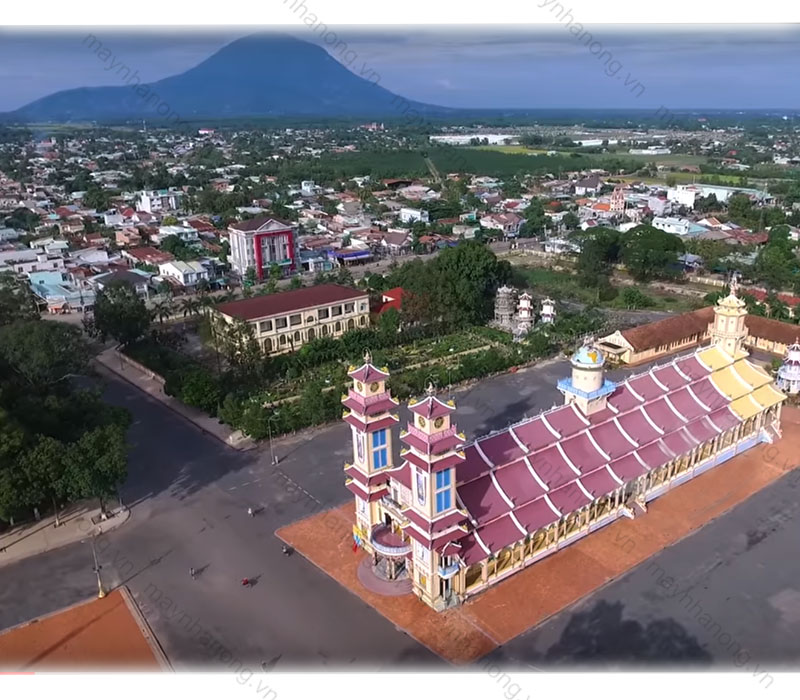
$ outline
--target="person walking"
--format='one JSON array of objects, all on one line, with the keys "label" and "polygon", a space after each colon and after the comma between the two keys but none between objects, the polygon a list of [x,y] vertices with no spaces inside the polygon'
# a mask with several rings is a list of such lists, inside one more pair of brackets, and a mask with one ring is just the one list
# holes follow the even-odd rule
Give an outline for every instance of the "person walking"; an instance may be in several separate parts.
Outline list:
[{"label": "person walking", "polygon": [[194,567],[190,567],[190,575],[193,580],[197,579],[196,578],[196,571]]},{"label": "person walking", "polygon": [[250,517],[252,517],[254,516],[254,512],[252,507],[249,507],[247,512]]},{"label": "person walking", "polygon": [[250,582],[248,578],[243,578],[241,584],[242,582],[242,586],[248,587],[250,584]]}]

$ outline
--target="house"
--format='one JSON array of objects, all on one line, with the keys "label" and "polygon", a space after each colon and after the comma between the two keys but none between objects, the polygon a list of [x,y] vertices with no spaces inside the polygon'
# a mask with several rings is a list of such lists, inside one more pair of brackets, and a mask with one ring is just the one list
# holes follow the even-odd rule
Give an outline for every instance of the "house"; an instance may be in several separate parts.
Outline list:
[{"label": "house", "polygon": [[518,236],[523,221],[522,217],[512,213],[491,213],[480,218],[480,224],[483,228],[501,231],[504,237],[509,238],[514,238]]},{"label": "house", "polygon": [[184,262],[176,260],[158,265],[159,273],[162,277],[173,279],[185,288],[191,288],[195,287],[202,281],[210,282],[210,275],[208,270],[202,263],[195,261]]},{"label": "house", "polygon": [[350,330],[369,326],[369,296],[367,292],[333,284],[322,284],[295,290],[224,303],[216,306],[214,310],[224,322],[231,323],[237,320],[246,322],[253,328],[255,336],[264,352],[268,354],[277,354],[297,350],[304,344],[321,337],[338,337]]},{"label": "house", "polygon": [[653,227],[665,232],[681,236],[689,235],[692,222],[686,219],[671,217],[654,217],[652,224]]},{"label": "house", "polygon": [[598,175],[593,175],[576,181],[575,183],[574,192],[576,196],[594,195],[598,193],[602,186],[600,178]]},{"label": "house", "polygon": [[138,270],[117,270],[94,276],[88,280],[89,284],[98,292],[102,291],[109,286],[119,284],[127,284],[133,287],[138,295],[147,301],[150,296],[150,281],[151,275],[145,272]]},{"label": "house", "polygon": [[650,195],[647,200],[647,207],[656,217],[664,217],[672,212],[672,203],[665,195]]},{"label": "house", "polygon": [[170,236],[176,236],[182,241],[186,243],[192,243],[197,241],[199,237],[197,230],[188,226],[178,224],[174,225],[160,226],[156,235],[151,237],[152,242],[158,244],[162,243],[164,239]]},{"label": "house", "polygon": [[667,200],[676,203],[689,209],[694,209],[696,198],[701,195],[697,187],[693,185],[678,185],[667,190]]},{"label": "house", "polygon": [[408,207],[402,207],[399,212],[399,218],[401,222],[405,223],[422,222],[426,224],[430,222],[429,216],[429,212],[425,210],[421,210]]},{"label": "house", "polygon": [[174,188],[154,190],[143,190],[138,192],[137,196],[139,200],[139,207],[142,211],[150,214],[167,211],[175,211],[181,208],[184,193]]},{"label": "house", "polygon": [[175,259],[173,255],[164,251],[161,251],[153,247],[146,246],[144,247],[121,250],[121,256],[132,266],[143,264],[157,267],[159,265],[171,261]]},{"label": "house", "polygon": [[29,274],[29,283],[32,291],[40,304],[44,305],[50,314],[64,314],[74,312],[85,312],[93,309],[95,301],[95,293],[93,288],[79,281],[73,276],[62,271],[54,271],[48,272],[40,271]]},{"label": "house", "polygon": [[142,238],[138,230],[132,227],[127,227],[115,232],[115,241],[118,247],[137,246],[141,244]]}]

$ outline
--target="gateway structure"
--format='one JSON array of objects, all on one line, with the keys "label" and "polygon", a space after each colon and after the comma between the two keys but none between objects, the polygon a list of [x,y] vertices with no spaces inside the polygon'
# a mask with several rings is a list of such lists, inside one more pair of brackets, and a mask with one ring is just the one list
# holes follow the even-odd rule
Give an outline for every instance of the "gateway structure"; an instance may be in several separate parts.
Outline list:
[{"label": "gateway structure", "polygon": [[349,369],[353,384],[343,401],[352,431],[354,462],[345,466],[346,486],[355,495],[354,539],[390,577],[409,576],[416,596],[438,611],[457,604],[604,525],[646,510],[646,503],[674,487],[756,445],[780,438],[780,408],[786,396],[772,386],[772,377],[748,360],[744,347],[746,309],[734,292],[717,304],[711,346],[678,357],[615,384],[605,376],[603,352],[586,345],[572,357],[572,376],[558,382],[566,403],[471,442],[455,427],[455,402],[438,399],[430,387],[424,399],[408,402],[411,419],[401,434],[400,464],[393,463],[392,448],[397,402],[387,389],[388,371],[373,366],[368,355],[361,366]]}]

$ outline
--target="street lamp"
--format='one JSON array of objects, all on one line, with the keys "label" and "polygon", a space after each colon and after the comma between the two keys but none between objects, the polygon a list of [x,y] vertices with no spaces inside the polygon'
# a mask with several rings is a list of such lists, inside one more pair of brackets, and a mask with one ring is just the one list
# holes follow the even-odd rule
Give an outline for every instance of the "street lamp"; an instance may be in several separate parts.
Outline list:
[{"label": "street lamp", "polygon": [[276,465],[280,462],[276,457],[274,451],[271,429],[271,425],[273,420],[277,420],[279,412],[275,411],[277,412],[273,412],[267,420],[269,441],[270,450],[271,458],[271,463],[274,467]]},{"label": "street lamp", "polygon": [[96,574],[98,590],[98,598],[104,598],[106,594],[103,587],[100,573],[101,567],[98,562],[95,543],[95,539],[98,533],[94,531],[90,539],[90,542],[92,550],[94,566],[93,570]]}]

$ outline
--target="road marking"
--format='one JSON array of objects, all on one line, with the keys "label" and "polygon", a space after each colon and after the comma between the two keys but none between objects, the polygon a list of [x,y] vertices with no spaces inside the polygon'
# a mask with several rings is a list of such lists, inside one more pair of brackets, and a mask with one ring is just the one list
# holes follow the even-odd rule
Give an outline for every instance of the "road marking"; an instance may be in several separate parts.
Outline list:
[{"label": "road marking", "polygon": [[228,490],[232,490],[231,491],[236,489],[238,487],[236,486],[231,486],[233,487],[229,487]]},{"label": "road marking", "polygon": [[242,486],[246,486],[250,484],[251,482],[247,481],[249,482],[244,482],[244,483],[240,485]]}]

